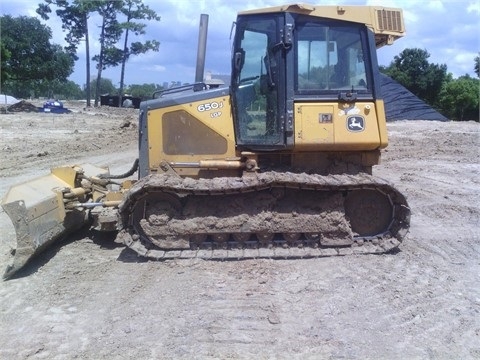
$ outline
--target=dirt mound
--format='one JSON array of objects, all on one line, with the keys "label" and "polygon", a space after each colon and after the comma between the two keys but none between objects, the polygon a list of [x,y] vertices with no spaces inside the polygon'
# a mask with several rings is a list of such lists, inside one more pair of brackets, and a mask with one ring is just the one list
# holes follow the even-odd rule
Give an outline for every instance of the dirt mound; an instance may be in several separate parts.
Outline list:
[{"label": "dirt mound", "polygon": [[34,105],[24,100],[21,101],[8,107],[7,110],[9,112],[38,112],[38,108]]}]

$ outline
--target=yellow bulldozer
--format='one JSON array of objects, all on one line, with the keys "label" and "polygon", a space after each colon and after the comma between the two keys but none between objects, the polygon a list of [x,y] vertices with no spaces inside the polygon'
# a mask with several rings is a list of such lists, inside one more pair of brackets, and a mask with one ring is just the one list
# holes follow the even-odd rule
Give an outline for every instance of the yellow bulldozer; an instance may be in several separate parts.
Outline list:
[{"label": "yellow bulldozer", "polygon": [[116,239],[144,257],[155,259],[187,258],[224,259],[260,258],[299,258],[387,252],[398,247],[409,228],[410,209],[404,196],[389,183],[372,175],[372,167],[379,163],[381,149],[387,146],[387,129],[375,49],[391,44],[405,34],[401,9],[367,6],[314,6],[303,3],[239,12],[234,27],[230,84],[223,86],[203,81],[203,67],[206,36],[205,24],[200,26],[196,82],[190,85],[167,89],[141,103],[139,119],[138,158],[131,171],[120,176],[111,176],[108,170],[89,165],[53,168],[49,175],[12,187],[2,200],[2,206],[14,224],[17,240],[13,261],[7,268],[4,277],[9,278],[31,258],[54,241],[87,224],[100,231],[117,231]]}]

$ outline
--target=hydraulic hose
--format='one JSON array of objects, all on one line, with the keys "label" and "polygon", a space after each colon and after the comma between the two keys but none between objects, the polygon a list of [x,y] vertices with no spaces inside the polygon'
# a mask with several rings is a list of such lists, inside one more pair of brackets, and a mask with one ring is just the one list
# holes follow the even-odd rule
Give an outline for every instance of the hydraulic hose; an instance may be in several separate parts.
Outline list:
[{"label": "hydraulic hose", "polygon": [[98,177],[106,179],[122,179],[130,176],[134,174],[138,169],[139,162],[139,158],[136,158],[134,162],[131,169],[125,173],[123,174],[116,175],[104,174],[100,174]]}]

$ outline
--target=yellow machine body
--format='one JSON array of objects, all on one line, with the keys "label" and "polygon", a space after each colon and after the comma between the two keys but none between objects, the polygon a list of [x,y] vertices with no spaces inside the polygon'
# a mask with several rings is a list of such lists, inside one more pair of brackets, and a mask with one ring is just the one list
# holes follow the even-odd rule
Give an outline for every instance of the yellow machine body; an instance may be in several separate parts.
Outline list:
[{"label": "yellow machine body", "polygon": [[[323,246],[360,245],[373,239],[377,242],[359,249],[364,252],[384,252],[399,245],[409,224],[409,210],[403,195],[388,185],[371,178],[372,167],[380,162],[380,150],[388,145],[384,103],[381,93],[376,49],[392,43],[405,34],[402,10],[375,6],[316,6],[304,4],[292,4],[238,13],[232,47],[232,70],[230,83],[223,86],[208,81],[166,90],[141,104],[139,119],[139,155],[132,172],[118,177],[110,176],[107,170],[88,165],[56,168],[49,175],[12,187],[0,203],[14,224],[17,237],[15,258],[3,276],[10,277],[39,252],[55,240],[83,225],[90,216],[96,229],[105,231],[120,230],[118,237],[125,236],[121,241],[141,255],[159,259],[172,248],[185,250],[185,256],[191,257],[187,250],[192,246],[202,246],[206,238],[213,239],[214,248],[224,248],[228,239],[234,239],[234,249],[246,245],[255,249],[278,236],[283,236],[279,243],[295,248],[300,237],[315,251]],[[182,223],[188,216],[200,220],[196,233]],[[137,170],[139,180],[119,183],[112,179],[130,177]],[[227,217],[222,210],[233,212],[228,225],[219,226]],[[257,196],[272,201],[257,208]],[[329,223],[323,220],[333,214],[342,217]],[[308,216],[317,218],[320,227],[314,227]],[[302,215],[308,228],[302,227],[298,221]],[[324,201],[321,210],[318,204],[313,198]],[[256,236],[256,243],[251,246],[250,236]],[[337,224],[342,224],[344,230],[336,231]],[[261,217],[275,210],[269,219]],[[214,222],[205,225],[205,217]],[[222,203],[224,195],[231,196]]]},{"label": "yellow machine body", "polygon": [[[167,163],[171,165],[179,175],[197,177],[203,172],[201,176],[208,177],[207,170],[214,176],[236,172],[244,169],[246,158],[256,158],[263,155],[238,150],[235,143],[235,134],[230,103],[231,99],[228,95],[210,99],[208,103],[217,105],[209,111],[203,110],[204,101],[181,104],[165,108],[151,109],[146,112],[146,130],[148,134],[148,173],[166,172],[171,167],[161,168]],[[368,167],[378,163],[379,157],[378,150],[386,147],[388,143],[384,105],[381,99],[374,102],[365,102],[352,104],[332,103],[306,103],[295,104],[294,110],[295,144],[292,151],[277,151],[275,155],[291,156],[291,166],[313,166],[314,158],[335,153],[359,158],[355,161]],[[349,116],[360,114],[365,118],[362,131],[349,130],[347,123]]]}]

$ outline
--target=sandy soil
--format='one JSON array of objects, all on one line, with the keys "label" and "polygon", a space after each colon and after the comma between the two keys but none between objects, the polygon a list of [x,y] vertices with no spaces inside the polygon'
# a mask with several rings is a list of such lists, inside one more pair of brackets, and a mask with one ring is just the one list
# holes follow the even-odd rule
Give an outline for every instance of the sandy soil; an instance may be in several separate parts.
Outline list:
[{"label": "sandy soil", "polygon": [[[479,146],[480,124],[471,122],[455,123],[404,121],[388,124],[391,142],[374,174],[392,181],[407,196],[412,209],[411,232],[396,254],[350,256],[303,260],[213,261],[196,260],[153,262],[141,260],[129,250],[115,244],[108,238],[84,231],[69,237],[37,258],[17,278],[0,283],[0,359],[183,359],[204,358],[355,359],[480,359],[480,179]],[[72,102],[73,113],[64,115],[25,113],[0,115],[1,134],[0,190],[3,195],[11,184],[45,173],[54,165],[89,162],[99,165],[110,164],[112,172],[128,171],[136,155],[136,110],[101,108],[86,111]],[[5,214],[0,212],[0,265],[7,264],[14,229]]]}]

